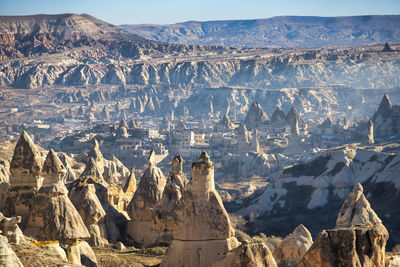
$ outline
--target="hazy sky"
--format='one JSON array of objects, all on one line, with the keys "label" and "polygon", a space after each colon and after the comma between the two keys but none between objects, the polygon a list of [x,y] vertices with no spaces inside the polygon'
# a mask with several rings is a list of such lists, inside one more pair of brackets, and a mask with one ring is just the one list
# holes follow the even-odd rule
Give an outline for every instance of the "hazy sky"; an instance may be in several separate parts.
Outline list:
[{"label": "hazy sky", "polygon": [[139,24],[143,23],[166,24],[191,20],[214,20],[267,18],[275,16],[290,15],[335,16],[383,14],[400,14],[400,0],[337,0],[333,1],[323,0],[196,0],[146,0],[142,1],[136,0],[0,0],[0,15],[19,15],[69,13],[87,13],[113,24]]}]

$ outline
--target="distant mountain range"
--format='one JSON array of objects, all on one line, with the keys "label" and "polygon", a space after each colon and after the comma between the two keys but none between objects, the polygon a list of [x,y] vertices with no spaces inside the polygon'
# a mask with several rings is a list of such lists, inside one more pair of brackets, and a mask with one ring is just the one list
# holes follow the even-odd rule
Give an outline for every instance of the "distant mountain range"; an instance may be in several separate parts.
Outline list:
[{"label": "distant mountain range", "polygon": [[330,17],[295,16],[283,16],[264,19],[244,20],[212,21],[201,22],[193,21],[167,25],[121,25],[120,27],[125,30],[151,40],[173,43],[186,44],[215,45],[238,47],[306,47],[337,46],[355,46],[388,43],[400,43],[400,15],[372,15],[368,16]]},{"label": "distant mountain range", "polygon": [[182,52],[203,49],[209,49],[185,45],[169,44],[157,42],[145,39],[87,14],[60,14],[50,15],[38,14],[40,15],[20,16],[0,16],[0,60],[15,58],[27,57],[38,55],[70,52],[74,57],[87,57],[88,55],[100,58],[107,56],[114,58],[137,58],[144,54],[149,55],[153,55],[177,52]]}]

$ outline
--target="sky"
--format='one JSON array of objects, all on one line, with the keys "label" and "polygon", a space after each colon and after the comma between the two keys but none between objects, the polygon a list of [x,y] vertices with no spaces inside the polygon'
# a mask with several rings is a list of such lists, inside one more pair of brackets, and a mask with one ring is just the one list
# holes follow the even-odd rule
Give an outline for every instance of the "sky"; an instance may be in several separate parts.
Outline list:
[{"label": "sky", "polygon": [[105,21],[116,25],[127,24],[169,24],[193,20],[201,21],[214,20],[247,19],[266,18],[276,16],[292,15],[307,16],[338,16],[400,14],[400,0],[301,0],[195,0],[97,0],[0,0],[0,15],[30,15],[35,14],[86,13]]}]

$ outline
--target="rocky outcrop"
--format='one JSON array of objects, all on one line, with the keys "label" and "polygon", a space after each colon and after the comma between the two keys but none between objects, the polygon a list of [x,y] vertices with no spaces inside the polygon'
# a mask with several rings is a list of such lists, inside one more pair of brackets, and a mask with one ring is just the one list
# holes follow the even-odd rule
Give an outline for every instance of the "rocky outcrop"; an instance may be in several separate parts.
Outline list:
[{"label": "rocky outcrop", "polygon": [[[92,147],[88,155],[87,160],[87,164],[85,170],[82,172],[81,177],[87,177],[91,176],[100,178],[104,179],[108,183],[123,184],[129,176],[129,171],[114,155],[111,160],[107,160],[104,158],[97,140],[93,138],[92,143]],[[127,125],[127,123],[123,120],[120,122]],[[127,128],[122,127],[123,130]]]},{"label": "rocky outcrop", "polygon": [[228,131],[233,129],[233,126],[231,121],[229,117],[225,114],[221,119],[216,126],[216,131]]},{"label": "rocky outcrop", "polygon": [[10,165],[9,161],[0,159],[0,183],[7,182],[8,184],[10,177]]},{"label": "rocky outcrop", "polygon": [[179,202],[176,207],[174,217],[176,225],[173,234],[173,239],[163,260],[160,266],[209,266],[215,261],[230,250],[238,246],[238,242],[234,236],[235,231],[230,223],[229,217],[215,188],[214,181],[214,165],[207,153],[203,152],[197,161],[192,163],[192,179],[186,187]]},{"label": "rocky outcrop", "polygon": [[175,156],[172,162],[172,169],[170,173],[161,199],[157,204],[154,209],[153,223],[152,227],[153,231],[159,231],[159,240],[156,242],[163,243],[170,243],[173,237],[173,232],[175,227],[174,214],[177,204],[182,197],[182,193],[188,181],[184,174],[182,170],[183,159],[179,156]]},{"label": "rocky outcrop", "polygon": [[278,124],[282,124],[286,123],[286,117],[283,111],[278,107],[277,107],[275,111],[273,113],[271,117],[271,123]]},{"label": "rocky outcrop", "polygon": [[371,207],[370,204],[365,197],[363,193],[363,187],[359,183],[354,186],[352,192],[348,196],[344,202],[339,212],[335,228],[347,228],[355,226],[360,226],[369,227],[383,223]]},{"label": "rocky outcrop", "polygon": [[378,137],[389,137],[400,133],[400,105],[392,105],[388,95],[386,93],[382,99],[377,110],[374,114],[372,120],[374,127],[374,134]]},{"label": "rocky outcrop", "polygon": [[386,241],[388,237],[386,229],[379,226],[378,227],[369,229],[360,227],[346,228],[326,230],[322,231],[317,237],[314,243],[297,266],[302,267],[308,267],[313,266],[317,267],[344,266],[371,266],[384,267],[385,265],[384,249]]},{"label": "rocky outcrop", "polygon": [[319,266],[368,266],[385,267],[385,252],[386,242],[389,236],[387,231],[373,210],[363,194],[363,190],[361,185],[357,184],[347,198],[344,203],[339,213],[335,229],[325,230],[320,233],[314,243],[299,263],[298,267]]},{"label": "rocky outcrop", "polygon": [[135,168],[131,168],[130,174],[127,180],[126,181],[125,185],[123,189],[124,192],[128,199],[132,199],[137,188],[137,184],[135,176]]},{"label": "rocky outcrop", "polygon": [[9,218],[5,217],[1,212],[0,215],[0,225],[1,235],[7,237],[9,243],[16,244],[16,245],[20,244],[21,241],[24,240],[24,236],[18,225],[22,221],[22,217],[20,216],[13,217]]},{"label": "rocky outcrop", "polygon": [[86,166],[82,173],[81,172],[80,178],[93,177],[97,177],[101,179],[103,179],[101,168],[96,162],[96,160],[92,157],[91,156],[86,164]]},{"label": "rocky outcrop", "polygon": [[32,205],[28,219],[25,225],[24,231],[25,235],[31,236],[39,240],[45,241],[50,240],[59,240],[64,242],[71,240],[84,240],[88,238],[89,234],[79,214],[68,197],[68,192],[63,182],[66,172],[65,168],[54,151],[50,149],[42,169],[42,174],[44,178],[43,185],[37,193]]},{"label": "rocky outcrop", "polygon": [[374,126],[372,121],[370,120],[368,120],[365,131],[365,135],[363,139],[363,143],[368,144],[373,144],[375,143],[374,138]]},{"label": "rocky outcrop", "polygon": [[256,101],[254,101],[250,107],[248,112],[245,118],[244,123],[247,127],[247,128],[251,129],[255,128],[260,125],[267,122],[268,121],[268,117],[266,113],[263,110],[260,104]]},{"label": "rocky outcrop", "polygon": [[81,173],[85,170],[86,165],[84,163],[80,162],[79,162],[73,158],[73,155],[61,152],[56,153],[63,164],[66,170],[65,182],[70,182],[74,181],[77,177],[79,177]]},{"label": "rocky outcrop", "polygon": [[43,187],[48,186],[50,186],[56,184],[63,184],[66,173],[66,169],[61,161],[55,152],[51,149],[50,149],[44,162],[44,164],[42,170],[42,175],[44,179],[43,182]]},{"label": "rocky outcrop", "polygon": [[242,267],[246,266],[251,267],[276,267],[278,266],[271,252],[267,246],[260,240],[251,240],[250,242],[246,241],[242,242],[240,246],[228,252],[224,258],[219,260],[215,262],[210,266],[214,267]]},{"label": "rocky outcrop", "polygon": [[6,267],[23,267],[23,265],[15,253],[11,248],[8,243],[8,241],[6,237],[2,235],[0,235],[0,265]]},{"label": "rocky outcrop", "polygon": [[152,245],[157,241],[159,233],[152,230],[152,223],[154,211],[154,208],[162,197],[167,180],[161,170],[157,166],[155,160],[155,154],[153,150],[148,157],[148,167],[141,178],[136,191],[131,201],[128,206],[128,213],[131,219],[128,223],[127,228],[127,234],[132,238],[134,242],[144,246]]},{"label": "rocky outcrop", "polygon": [[312,237],[310,233],[307,228],[303,225],[299,225],[292,233],[284,238],[277,248],[273,251],[273,255],[275,259],[279,266],[293,265],[294,266],[302,259],[305,253],[306,253],[313,243]]},{"label": "rocky outcrop", "polygon": [[15,147],[13,156],[10,165],[10,172],[12,176],[10,180],[10,188],[17,187],[29,187],[34,190],[38,190],[41,186],[43,181],[43,177],[41,175],[41,171],[43,163],[43,160],[39,151],[33,141],[27,133],[28,132],[23,131]]},{"label": "rocky outcrop", "polygon": [[299,113],[295,107],[293,105],[289,111],[286,116],[286,120],[289,125],[294,125],[296,122],[297,119],[298,126],[302,128],[303,127],[305,126],[305,122],[304,121],[301,117]]},{"label": "rocky outcrop", "polygon": [[95,254],[90,246],[87,242],[81,242],[78,244],[80,259],[80,261],[83,266],[90,267],[97,267],[98,265],[97,258]]},{"label": "rocky outcrop", "polygon": [[72,186],[69,193],[69,197],[82,218],[90,234],[89,243],[94,246],[103,246],[108,243],[105,237],[105,231],[103,221],[106,214],[96,194],[95,185],[83,179],[78,179]]}]

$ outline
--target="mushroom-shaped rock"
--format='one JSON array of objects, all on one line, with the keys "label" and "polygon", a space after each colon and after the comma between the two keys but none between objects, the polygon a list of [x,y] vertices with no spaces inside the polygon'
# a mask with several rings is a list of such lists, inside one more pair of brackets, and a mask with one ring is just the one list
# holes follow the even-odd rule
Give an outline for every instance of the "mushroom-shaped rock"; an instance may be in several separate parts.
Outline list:
[{"label": "mushroom-shaped rock", "polygon": [[37,190],[41,187],[42,182],[43,178],[41,176],[42,162],[43,164],[42,158],[38,149],[28,134],[24,131],[23,131],[15,147],[13,156],[10,165],[11,178],[10,181],[10,187],[27,186]]},{"label": "mushroom-shaped rock", "polygon": [[215,189],[214,180],[214,164],[206,152],[202,152],[198,160],[192,164],[192,178],[183,192],[182,197],[177,203],[174,214],[174,218],[176,223],[173,234],[173,240],[160,266],[209,266],[215,261],[230,250],[240,245],[234,236],[235,232],[230,223],[229,217],[224,207],[221,199],[218,193]]},{"label": "mushroom-shaped rock", "polygon": [[363,193],[363,187],[359,183],[354,186],[352,192],[348,196],[344,202],[339,212],[335,228],[343,228],[355,226],[373,226],[382,223],[380,219],[376,214],[365,197]]},{"label": "mushroom-shaped rock", "polygon": [[261,241],[254,241],[246,242],[248,241],[243,242],[239,247],[235,248],[227,253],[225,257],[215,262],[210,266],[215,267],[270,267],[277,267],[277,264],[271,252],[267,246]]},{"label": "mushroom-shaped rock", "polygon": [[274,250],[273,255],[278,264],[283,264],[287,262],[291,262],[295,264],[296,263],[301,260],[304,255],[311,246],[313,242],[311,234],[305,226],[301,224],[290,234],[284,238],[277,248]]},{"label": "mushroom-shaped rock", "polygon": [[60,182],[62,183],[66,174],[66,170],[63,164],[55,152],[51,149],[50,149],[45,160],[42,170],[42,176],[44,177],[43,186],[47,186],[55,184]]}]

